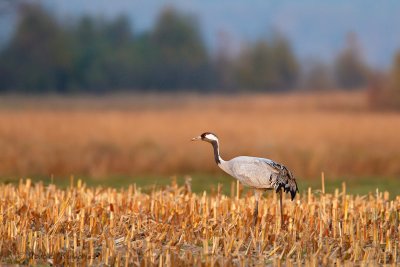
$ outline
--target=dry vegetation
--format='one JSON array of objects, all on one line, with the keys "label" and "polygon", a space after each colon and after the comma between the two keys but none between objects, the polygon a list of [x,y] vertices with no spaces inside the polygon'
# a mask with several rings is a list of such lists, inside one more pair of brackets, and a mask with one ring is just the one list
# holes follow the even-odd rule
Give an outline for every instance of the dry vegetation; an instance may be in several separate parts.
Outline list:
[{"label": "dry vegetation", "polygon": [[298,177],[316,178],[322,170],[332,176],[348,175],[357,176],[398,176],[400,172],[400,114],[372,112],[368,110],[365,97],[360,94],[335,94],[322,95],[233,96],[229,97],[217,96],[117,96],[100,98],[80,97],[63,98],[53,97],[43,99],[37,98],[4,97],[0,99],[0,164],[1,176],[15,176],[24,177],[28,175],[57,176],[81,175],[95,177],[106,177],[110,175],[134,175],[154,173],[170,175],[197,172],[218,172],[212,161],[211,147],[203,144],[194,144],[188,141],[192,137],[206,130],[214,131],[220,136],[222,156],[226,158],[245,154],[271,158],[286,163]]},{"label": "dry vegetation", "polygon": [[33,184],[28,180],[16,185],[0,185],[2,198],[0,204],[0,263],[41,264],[68,265],[74,263],[85,264],[102,264],[116,266],[178,265],[227,266],[263,265],[267,263],[292,265],[299,264],[310,266],[333,264],[379,264],[399,262],[400,236],[399,219],[400,197],[390,200],[388,193],[377,192],[363,197],[346,194],[346,186],[332,194],[308,191],[291,202],[288,198],[284,199],[284,223],[281,228],[276,195],[270,193],[260,202],[257,228],[252,228],[252,209],[255,197],[248,195],[242,196],[238,187],[232,186],[231,196],[199,194],[191,193],[189,181],[180,188],[174,183],[164,189],[145,194],[133,185],[127,189],[118,191],[112,188],[88,188],[80,181],[63,191],[54,185]]}]

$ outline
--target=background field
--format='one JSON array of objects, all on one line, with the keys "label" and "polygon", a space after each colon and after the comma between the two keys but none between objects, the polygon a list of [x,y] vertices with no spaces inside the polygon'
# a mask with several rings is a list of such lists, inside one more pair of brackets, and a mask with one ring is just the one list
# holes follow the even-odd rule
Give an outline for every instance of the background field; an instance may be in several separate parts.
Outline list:
[{"label": "background field", "polygon": [[304,190],[308,185],[319,186],[320,172],[325,171],[328,186],[340,185],[343,180],[357,192],[365,193],[379,186],[397,193],[400,170],[400,113],[374,112],[369,110],[365,95],[360,93],[330,93],[317,95],[301,94],[283,95],[256,95],[210,96],[189,95],[183,96],[123,95],[108,97],[22,97],[5,96],[0,99],[0,168],[3,181],[15,181],[22,177],[29,177],[55,181],[60,184],[68,183],[70,174],[85,179],[90,183],[98,184],[125,185],[135,182],[143,186],[168,183],[168,178],[176,175],[181,181],[185,175],[193,175],[194,190],[201,191],[222,182],[228,190],[231,180],[222,173],[213,161],[211,146],[207,144],[189,142],[190,138],[206,131],[213,131],[220,137],[222,157],[227,159],[239,155],[251,155],[270,158],[283,163],[292,169]]}]

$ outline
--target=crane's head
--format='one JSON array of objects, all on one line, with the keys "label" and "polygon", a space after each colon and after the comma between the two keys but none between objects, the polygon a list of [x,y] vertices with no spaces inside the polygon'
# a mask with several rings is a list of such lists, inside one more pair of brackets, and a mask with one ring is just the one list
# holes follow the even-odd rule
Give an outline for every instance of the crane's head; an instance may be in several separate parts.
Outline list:
[{"label": "crane's head", "polygon": [[200,140],[205,141],[210,143],[214,142],[218,142],[218,138],[215,134],[208,132],[206,132],[197,137],[191,139],[191,141],[196,141]]}]

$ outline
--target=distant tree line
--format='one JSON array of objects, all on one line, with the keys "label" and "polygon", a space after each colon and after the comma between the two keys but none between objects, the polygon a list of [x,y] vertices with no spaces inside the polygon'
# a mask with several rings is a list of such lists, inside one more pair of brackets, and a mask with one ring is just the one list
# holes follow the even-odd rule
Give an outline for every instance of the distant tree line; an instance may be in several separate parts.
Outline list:
[{"label": "distant tree line", "polygon": [[268,40],[264,39],[247,44],[234,56],[225,54],[223,50],[211,54],[202,38],[198,24],[195,18],[178,12],[171,8],[164,9],[160,14],[153,28],[144,33],[135,33],[126,17],[122,16],[110,21],[104,19],[85,16],[72,22],[62,23],[39,5],[25,4],[20,8],[20,19],[15,33],[8,44],[0,51],[0,92],[11,92],[42,93],[46,92],[65,93],[83,92],[98,93],[120,90],[153,91],[191,90],[208,91],[275,91],[292,90],[302,86],[356,88],[365,85],[368,77],[368,69],[352,45],[339,54],[332,68],[319,63],[304,71],[285,37],[278,34]]},{"label": "distant tree line", "polygon": [[369,103],[372,108],[381,109],[400,110],[400,50],[395,56],[391,67],[387,73],[381,72],[377,72],[373,73],[370,83],[367,90]]}]

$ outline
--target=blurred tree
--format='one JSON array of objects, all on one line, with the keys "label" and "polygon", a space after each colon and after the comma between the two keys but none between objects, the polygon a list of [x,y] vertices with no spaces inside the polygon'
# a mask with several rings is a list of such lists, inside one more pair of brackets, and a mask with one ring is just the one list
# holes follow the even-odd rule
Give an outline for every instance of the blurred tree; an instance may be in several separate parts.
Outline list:
[{"label": "blurred tree", "polygon": [[388,79],[387,74],[382,73],[375,71],[376,72],[371,72],[368,83],[366,94],[369,107],[375,109],[380,109],[385,108],[388,97]]},{"label": "blurred tree", "polygon": [[134,46],[135,40],[128,18],[124,16],[121,16],[106,26],[106,40],[109,40],[109,46],[105,58],[105,72],[109,81],[108,88],[120,89],[127,88],[134,86],[135,82],[135,74],[134,67],[136,51]]},{"label": "blurred tree", "polygon": [[375,86],[370,88],[370,100],[372,95],[374,97],[372,103],[373,107],[377,107],[382,109],[400,109],[400,52],[396,53],[389,75],[388,81],[379,87]]},{"label": "blurred tree", "polygon": [[79,22],[73,31],[75,43],[73,51],[76,51],[75,66],[75,75],[77,84],[93,92],[103,92],[112,89],[125,87],[129,87],[132,82],[131,76],[132,66],[132,57],[131,48],[134,39],[128,19],[122,16],[108,23],[100,19],[95,19],[88,17],[83,17]]},{"label": "blurred tree", "polygon": [[237,74],[236,77],[238,85],[241,89],[252,90],[264,90],[272,88],[276,86],[276,80],[275,71],[273,67],[272,57],[270,48],[266,41],[263,40],[258,42],[252,46],[245,47],[241,52],[238,58],[236,65],[236,70]]},{"label": "blurred tree", "polygon": [[283,37],[278,37],[269,44],[266,40],[261,40],[244,48],[240,54],[236,63],[237,82],[240,87],[251,90],[267,91],[276,90],[287,90],[293,88],[297,81],[299,69],[296,59],[289,46],[287,41]]},{"label": "blurred tree", "polygon": [[135,41],[132,45],[131,49],[132,77],[132,85],[138,89],[143,90],[158,90],[160,89],[159,85],[158,74],[154,71],[163,63],[159,61],[161,57],[159,49],[152,39],[149,33],[144,33],[136,37]]},{"label": "blurred tree", "polygon": [[1,69],[7,76],[2,78],[0,82],[0,87],[5,88],[11,88],[23,91],[35,92],[50,91],[57,87],[60,92],[65,92],[68,87],[68,82],[72,67],[72,56],[71,52],[68,48],[71,40],[69,35],[56,22],[56,21],[37,5],[26,4],[21,7],[21,19],[19,23],[15,34],[10,43],[2,52],[0,56],[1,60]]},{"label": "blurred tree", "polygon": [[74,44],[73,51],[75,52],[74,69],[74,81],[77,87],[82,87],[94,90],[99,90],[98,86],[100,83],[104,83],[104,77],[100,66],[102,53],[105,45],[103,41],[101,40],[99,31],[97,28],[96,21],[88,16],[85,16],[80,19],[75,28],[71,30],[74,37]]},{"label": "blurred tree", "polygon": [[180,14],[175,10],[171,8],[165,8],[161,14],[151,34],[151,41],[154,43],[152,47],[156,49],[155,53],[159,57],[153,70],[154,82],[153,87],[172,89],[170,88],[203,88],[207,86],[208,80],[208,74],[209,61],[206,49],[201,37],[197,24],[193,17],[187,16]]},{"label": "blurred tree", "polygon": [[214,83],[217,90],[222,91],[230,91],[235,90],[233,64],[234,66],[234,54],[231,50],[230,44],[231,40],[228,33],[224,32],[225,31],[220,31],[218,35],[218,40],[217,49],[214,60],[213,65],[215,78],[214,76]]},{"label": "blurred tree", "polygon": [[283,37],[283,36],[279,34],[274,38],[272,40],[272,53],[274,61],[274,66],[276,70],[278,78],[278,82],[277,89],[292,89],[296,85],[299,75],[300,67],[294,54],[292,51],[288,40]]},{"label": "blurred tree", "polygon": [[393,93],[400,97],[400,50],[395,56],[393,64],[391,70],[391,87],[393,91]]},{"label": "blurred tree", "polygon": [[125,47],[130,44],[133,40],[133,33],[128,18],[125,16],[121,15],[114,20],[109,23],[105,25],[106,39],[110,41],[115,47]]},{"label": "blurred tree", "polygon": [[346,46],[342,52],[338,56],[335,62],[334,66],[334,70],[335,78],[337,85],[341,88],[348,89],[352,89],[359,88],[366,85],[368,78],[368,66],[364,63],[360,53],[360,49],[358,45],[356,36],[354,33],[350,33],[347,38],[347,42]]},{"label": "blurred tree", "polygon": [[322,91],[326,90],[333,89],[334,85],[331,68],[326,64],[322,62],[318,61],[313,61],[308,64],[308,69],[305,73],[303,84],[303,88],[309,90],[318,91]]}]

